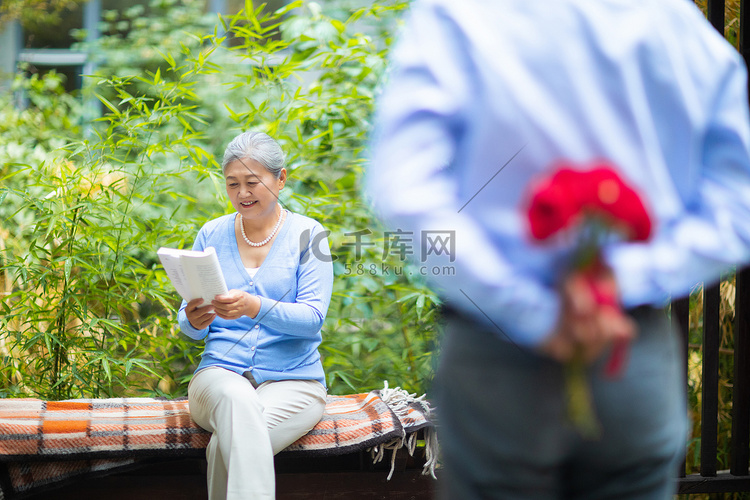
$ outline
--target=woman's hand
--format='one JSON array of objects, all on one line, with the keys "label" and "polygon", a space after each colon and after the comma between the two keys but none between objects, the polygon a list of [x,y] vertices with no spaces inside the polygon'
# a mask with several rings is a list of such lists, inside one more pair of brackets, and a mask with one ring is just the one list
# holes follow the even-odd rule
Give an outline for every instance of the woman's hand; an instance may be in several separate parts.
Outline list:
[{"label": "woman's hand", "polygon": [[188,320],[193,327],[199,330],[205,329],[213,320],[216,316],[214,309],[210,304],[203,304],[203,299],[198,298],[190,301],[185,308],[185,312]]},{"label": "woman's hand", "polygon": [[237,319],[244,315],[252,318],[256,317],[260,309],[261,304],[260,299],[256,296],[240,290],[233,289],[225,294],[217,295],[212,302],[213,307],[217,315],[223,319],[231,320],[232,319]]}]

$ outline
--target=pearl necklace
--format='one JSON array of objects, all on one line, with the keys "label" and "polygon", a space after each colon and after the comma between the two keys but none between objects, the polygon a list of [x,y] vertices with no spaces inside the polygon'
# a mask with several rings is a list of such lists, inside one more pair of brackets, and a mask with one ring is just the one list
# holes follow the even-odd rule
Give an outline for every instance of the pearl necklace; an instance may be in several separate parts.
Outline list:
[{"label": "pearl necklace", "polygon": [[248,245],[255,247],[260,247],[264,245],[270,241],[279,229],[284,211],[283,208],[280,212],[279,217],[271,233],[267,238],[260,242],[252,242],[246,235],[244,225],[244,219],[241,213],[240,217],[241,235]]}]

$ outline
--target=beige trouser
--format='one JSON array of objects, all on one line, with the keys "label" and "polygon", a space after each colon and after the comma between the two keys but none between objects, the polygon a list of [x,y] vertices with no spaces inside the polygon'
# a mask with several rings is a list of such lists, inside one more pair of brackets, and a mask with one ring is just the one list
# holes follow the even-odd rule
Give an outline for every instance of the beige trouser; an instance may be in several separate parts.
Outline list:
[{"label": "beige trouser", "polygon": [[207,479],[210,500],[275,499],[275,481],[273,455],[282,450],[312,429],[321,418],[325,406],[326,390],[318,381],[309,380],[269,381],[255,387],[248,378],[223,368],[209,367],[196,373],[189,384],[188,395],[191,416],[199,426],[213,433],[207,447],[208,472]]}]

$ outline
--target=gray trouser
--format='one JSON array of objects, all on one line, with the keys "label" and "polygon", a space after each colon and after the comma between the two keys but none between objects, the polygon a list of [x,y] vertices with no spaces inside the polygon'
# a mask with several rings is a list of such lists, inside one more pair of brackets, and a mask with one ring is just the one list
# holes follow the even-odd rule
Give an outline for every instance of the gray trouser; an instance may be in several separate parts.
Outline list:
[{"label": "gray trouser", "polygon": [[604,429],[600,441],[585,441],[569,424],[564,397],[564,379],[561,365],[501,339],[502,334],[459,317],[449,316],[442,351],[435,396],[439,422],[439,435],[445,468],[440,477],[440,498],[454,500],[495,499],[650,499],[671,499],[675,488],[675,478],[684,455],[687,432],[686,388],[681,370],[682,351],[663,311],[641,307],[632,314],[639,327],[639,338],[631,345],[627,368],[620,378],[610,380],[602,375],[602,361],[590,367],[589,378],[598,418]]}]

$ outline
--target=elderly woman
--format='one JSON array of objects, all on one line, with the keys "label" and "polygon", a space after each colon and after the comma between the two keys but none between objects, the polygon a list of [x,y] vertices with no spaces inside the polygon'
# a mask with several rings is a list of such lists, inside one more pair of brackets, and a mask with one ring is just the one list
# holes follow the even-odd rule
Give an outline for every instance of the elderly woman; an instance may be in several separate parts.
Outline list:
[{"label": "elderly woman", "polygon": [[207,448],[209,499],[273,499],[275,492],[273,456],[305,434],[320,420],[325,406],[326,388],[318,347],[321,341],[321,329],[331,297],[333,275],[330,255],[324,228],[316,221],[280,207],[278,196],[287,179],[283,152],[275,140],[263,133],[245,131],[227,146],[222,163],[227,193],[236,212],[210,221],[199,231],[193,248],[198,251],[212,245],[216,250],[230,292],[215,297],[211,304],[205,304],[199,299],[183,304],[179,312],[179,322],[183,332],[194,340],[206,339],[201,361],[188,387],[189,406],[193,419],[203,428],[213,433]]}]

